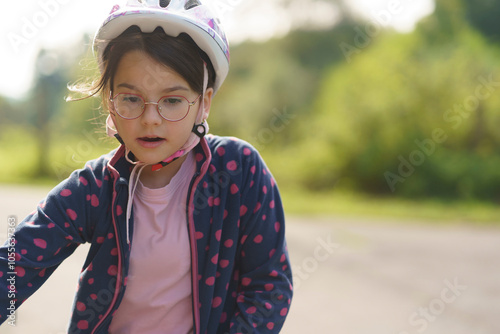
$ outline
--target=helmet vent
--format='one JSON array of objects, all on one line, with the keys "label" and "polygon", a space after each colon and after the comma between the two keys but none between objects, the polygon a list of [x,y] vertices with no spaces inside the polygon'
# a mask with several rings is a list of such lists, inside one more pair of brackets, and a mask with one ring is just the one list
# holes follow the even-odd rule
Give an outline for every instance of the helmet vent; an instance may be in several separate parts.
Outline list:
[{"label": "helmet vent", "polygon": [[160,7],[164,8],[168,7],[169,3],[170,5],[170,0],[160,0],[159,3]]},{"label": "helmet vent", "polygon": [[202,5],[199,0],[188,0],[184,6],[185,10],[188,10],[198,6]]}]

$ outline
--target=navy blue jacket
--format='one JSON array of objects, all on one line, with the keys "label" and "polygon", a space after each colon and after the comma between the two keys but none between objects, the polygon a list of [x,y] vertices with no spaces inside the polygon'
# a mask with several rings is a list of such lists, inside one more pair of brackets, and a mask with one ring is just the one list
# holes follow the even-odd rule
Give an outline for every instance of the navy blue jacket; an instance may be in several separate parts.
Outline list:
[{"label": "navy blue jacket", "polygon": [[[289,311],[292,295],[292,275],[285,242],[284,216],[278,189],[270,172],[255,149],[243,141],[233,138],[206,136],[195,149],[197,168],[188,193],[186,212],[191,248],[193,312],[194,333],[278,333]],[[17,227],[15,235],[15,268],[9,268],[9,256],[14,247],[8,241],[0,250],[0,323],[8,320],[10,300],[16,300],[16,308],[41,286],[64,259],[71,255],[80,244],[92,243],[80,276],[68,333],[107,333],[113,314],[120,304],[126,289],[131,244],[127,244],[125,214],[128,198],[128,185],[132,165],[124,158],[124,146],[116,150],[89,163],[82,169],[74,172],[50,192],[45,200]],[[9,290],[9,272],[17,272],[15,279],[16,292]],[[128,234],[133,237],[133,219]]]}]

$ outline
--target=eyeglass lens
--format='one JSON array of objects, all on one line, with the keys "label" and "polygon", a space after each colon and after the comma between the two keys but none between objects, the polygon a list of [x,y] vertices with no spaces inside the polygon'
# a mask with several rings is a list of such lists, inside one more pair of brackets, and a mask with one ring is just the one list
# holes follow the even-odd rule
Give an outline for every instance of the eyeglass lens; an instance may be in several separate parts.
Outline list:
[{"label": "eyeglass lens", "polygon": [[[113,100],[116,112],[123,118],[131,119],[139,117],[144,112],[146,104],[156,104],[154,103],[146,103],[142,97],[132,94],[118,94]],[[190,107],[190,103],[185,97],[172,95],[163,97],[158,102],[157,109],[163,118],[170,120],[179,120],[185,117],[188,112]]]}]

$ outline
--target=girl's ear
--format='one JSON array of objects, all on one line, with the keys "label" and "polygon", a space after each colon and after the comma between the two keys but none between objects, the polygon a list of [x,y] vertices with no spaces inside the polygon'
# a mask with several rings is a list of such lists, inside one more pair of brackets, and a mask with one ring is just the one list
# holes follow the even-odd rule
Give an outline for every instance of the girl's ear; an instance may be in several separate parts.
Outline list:
[{"label": "girl's ear", "polygon": [[214,91],[213,88],[208,88],[206,91],[204,96],[203,97],[203,103],[204,108],[203,112],[203,116],[202,120],[206,120],[208,118],[210,111],[212,99]]}]

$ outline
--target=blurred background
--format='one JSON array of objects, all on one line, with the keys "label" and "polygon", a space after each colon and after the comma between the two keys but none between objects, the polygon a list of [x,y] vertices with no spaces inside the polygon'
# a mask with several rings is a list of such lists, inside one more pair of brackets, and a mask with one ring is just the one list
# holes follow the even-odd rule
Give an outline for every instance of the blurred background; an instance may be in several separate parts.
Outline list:
[{"label": "blurred background", "polygon": [[[225,23],[231,44],[231,69],[228,79],[215,100],[210,119],[212,133],[241,137],[259,149],[275,175],[291,210],[296,213],[343,213],[407,215],[409,209],[419,217],[482,221],[494,221],[500,196],[499,141],[500,108],[499,31],[496,19],[500,11],[499,1],[431,0],[410,1],[274,0],[256,4],[247,0],[218,0],[212,2]],[[91,49],[91,38],[114,1],[72,2],[57,0],[10,2],[1,14],[0,153],[6,158],[0,168],[0,182],[53,184],[62,180],[74,169],[116,146],[114,141],[106,140],[99,98],[68,103],[63,100],[70,94],[66,85],[92,81],[98,75]]]},{"label": "blurred background", "polygon": [[[288,240],[295,270],[296,296],[285,333],[455,333],[499,333],[500,292],[498,288],[500,239],[498,234],[500,190],[500,38],[500,0],[269,0],[258,2],[246,0],[212,0],[222,18],[231,44],[231,70],[228,78],[215,99],[209,120],[213,134],[241,137],[255,146],[261,153],[279,183],[289,221]],[[103,111],[97,98],[67,103],[68,84],[93,81],[98,73],[91,49],[92,36],[115,1],[30,0],[5,3],[0,14],[0,188],[2,215],[25,215],[48,190],[86,162],[118,146],[105,136]],[[69,278],[74,282],[86,252],[82,250],[77,261],[55,273],[53,289],[59,289]],[[35,314],[39,306],[53,295],[48,288],[26,306],[25,319],[48,323],[47,317]],[[443,302],[443,291],[456,291],[457,303]],[[52,321],[51,333],[64,332],[65,321]],[[68,293],[61,293],[70,305],[74,288],[70,283]],[[69,307],[54,308],[55,315],[63,312],[66,321]],[[422,307],[430,307],[430,315],[421,314]],[[318,248],[330,256],[319,258]]]}]

